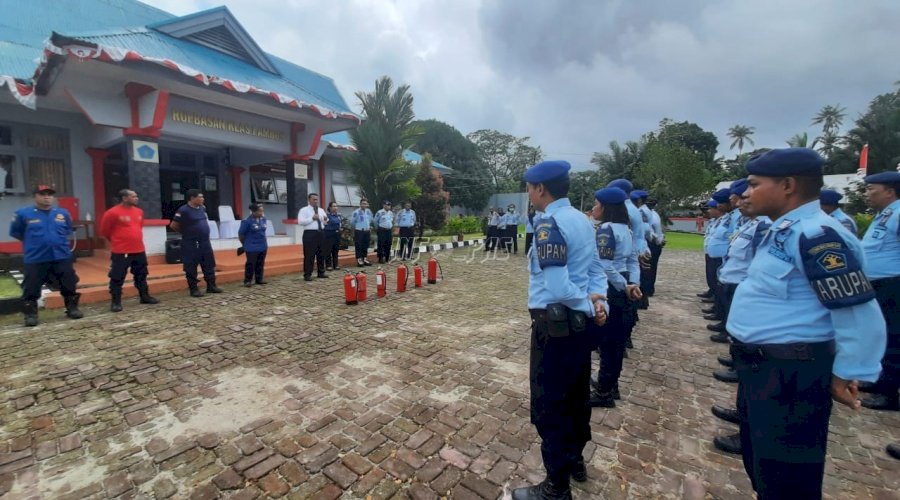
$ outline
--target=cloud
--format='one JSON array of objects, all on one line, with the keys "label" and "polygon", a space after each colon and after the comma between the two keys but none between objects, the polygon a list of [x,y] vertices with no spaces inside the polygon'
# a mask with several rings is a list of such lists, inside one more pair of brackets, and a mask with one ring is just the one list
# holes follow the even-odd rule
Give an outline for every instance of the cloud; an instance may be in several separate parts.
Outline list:
[{"label": "cloud", "polygon": [[[755,126],[757,146],[780,147],[788,137],[807,130],[813,138],[820,131],[809,127],[812,116],[825,104],[841,104],[847,108],[846,128],[875,95],[892,90],[900,75],[892,62],[900,37],[892,22],[900,17],[900,3],[890,0],[850,3],[840,0],[725,0],[713,3],[702,0],[590,1],[492,0],[347,0],[323,3],[310,0],[224,0],[226,4],[264,50],[333,78],[350,106],[358,110],[354,91],[370,91],[381,74],[412,87],[417,117],[443,120],[465,133],[487,127],[530,138],[552,157],[569,159],[578,168],[587,167],[592,152],[605,150],[609,140],[630,141],[655,128],[663,117],[695,122],[720,137],[720,154],[729,154],[727,129],[736,124]],[[179,15],[218,5],[208,0],[150,0],[151,4]]]}]

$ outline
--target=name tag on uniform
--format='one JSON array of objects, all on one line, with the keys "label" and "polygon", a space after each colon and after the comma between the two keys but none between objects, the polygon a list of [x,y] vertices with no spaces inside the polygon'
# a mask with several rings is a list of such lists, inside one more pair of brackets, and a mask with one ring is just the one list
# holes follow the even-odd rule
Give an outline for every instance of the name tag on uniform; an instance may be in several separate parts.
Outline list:
[{"label": "name tag on uniform", "polygon": [[801,235],[800,240],[800,249],[807,278],[820,301],[827,309],[835,309],[864,303],[875,298],[875,292],[852,251],[838,233],[832,228],[823,226],[823,235],[811,238]]}]

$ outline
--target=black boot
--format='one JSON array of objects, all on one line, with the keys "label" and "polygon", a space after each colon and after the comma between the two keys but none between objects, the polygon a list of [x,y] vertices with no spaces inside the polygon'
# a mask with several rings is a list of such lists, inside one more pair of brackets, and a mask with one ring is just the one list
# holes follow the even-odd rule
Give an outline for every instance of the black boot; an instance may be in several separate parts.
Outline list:
[{"label": "black boot", "polygon": [[137,286],[138,292],[139,290],[140,302],[142,304],[158,304],[159,300],[149,294],[149,287],[145,284]]},{"label": "black boot", "polygon": [[119,312],[123,310],[121,301],[122,295],[121,291],[111,291],[111,297],[110,312]]},{"label": "black boot", "polygon": [[30,327],[37,326],[39,322],[38,319],[38,304],[34,301],[25,301],[23,304],[24,324],[26,327]]},{"label": "black boot", "polygon": [[66,311],[65,315],[71,319],[79,319],[83,318],[83,314],[78,308],[78,304],[80,300],[81,294],[79,293],[74,294],[74,295],[64,298],[65,307]]},{"label": "black boot", "polygon": [[572,473],[572,479],[578,482],[587,482],[587,473],[585,464],[583,458],[579,458],[573,466]]},{"label": "black boot", "polygon": [[190,288],[190,295],[193,297],[202,297],[205,295],[203,291],[201,291],[196,285]]},{"label": "black boot", "polygon": [[716,358],[720,364],[726,367],[733,368],[734,363],[731,357],[721,356],[720,356]]},{"label": "black boot", "polygon": [[225,292],[224,291],[224,290],[216,286],[216,284],[214,280],[209,280],[205,281],[207,282],[206,292],[216,294]]},{"label": "black boot", "polygon": [[718,323],[712,324],[707,325],[707,329],[714,332],[718,332],[723,333],[726,331],[726,327],[724,323],[720,321]]},{"label": "black boot", "polygon": [[716,436],[714,439],[714,444],[715,448],[721,451],[732,454],[741,454],[742,450],[740,437],[740,433],[735,433],[735,434],[724,436]]},{"label": "black boot", "polygon": [[616,384],[611,391],[612,396],[614,400],[620,400],[621,398],[618,384]]},{"label": "black boot", "polygon": [[572,500],[572,495],[568,483],[557,482],[551,481],[549,478],[537,485],[521,488],[514,489],[512,492],[512,500]]},{"label": "black boot", "polygon": [[863,407],[875,410],[894,411],[900,411],[900,397],[895,391],[892,396],[881,394],[874,395],[861,401]]},{"label": "black boot", "polygon": [[889,455],[894,458],[900,460],[900,443],[893,443],[887,445],[886,450]]},{"label": "black boot", "polygon": [[720,333],[713,335],[710,336],[710,340],[716,343],[725,343],[725,344],[729,343],[729,339],[728,334],[724,332],[720,332]]},{"label": "black boot", "polygon": [[614,397],[612,391],[606,390],[600,390],[592,387],[589,402],[589,406],[594,407],[614,408],[616,406]]},{"label": "black boot", "polygon": [[737,383],[739,380],[736,371],[730,368],[726,370],[720,370],[713,372],[713,377],[717,380],[728,383]]},{"label": "black boot", "polygon": [[740,420],[741,421],[739,412],[733,408],[728,408],[717,405],[712,405],[711,410],[712,414],[717,417],[728,422],[736,424],[740,424]]}]

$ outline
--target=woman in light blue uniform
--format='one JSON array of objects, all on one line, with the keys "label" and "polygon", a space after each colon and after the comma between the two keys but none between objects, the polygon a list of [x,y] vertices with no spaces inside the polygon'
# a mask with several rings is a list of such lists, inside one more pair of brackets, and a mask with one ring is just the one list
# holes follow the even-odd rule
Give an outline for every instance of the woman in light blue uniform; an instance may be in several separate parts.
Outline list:
[{"label": "woman in light blue uniform", "polygon": [[595,194],[596,202],[591,216],[601,222],[596,231],[597,249],[609,283],[607,298],[610,310],[606,324],[599,328],[598,336],[600,357],[600,365],[597,384],[592,388],[590,406],[615,407],[615,399],[619,399],[618,380],[621,372],[627,340],[635,324],[635,301],[641,298],[639,286],[635,282],[639,277],[639,265],[637,251],[634,246],[632,232],[629,227],[629,215],[624,201],[629,197],[623,190],[614,187],[599,190]]},{"label": "woman in light blue uniform", "polygon": [[536,211],[531,205],[528,209],[526,221],[526,231],[525,252],[526,256],[532,244],[534,231],[534,219]]}]

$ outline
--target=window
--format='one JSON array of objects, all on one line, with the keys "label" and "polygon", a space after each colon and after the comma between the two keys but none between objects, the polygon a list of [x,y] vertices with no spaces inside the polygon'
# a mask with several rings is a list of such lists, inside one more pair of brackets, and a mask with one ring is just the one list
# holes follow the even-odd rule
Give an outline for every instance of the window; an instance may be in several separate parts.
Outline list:
[{"label": "window", "polygon": [[48,127],[11,124],[0,124],[0,191],[11,193],[27,193],[30,187],[39,184],[51,185],[61,194],[70,194],[69,173],[69,147],[68,132],[63,129]]},{"label": "window", "polygon": [[340,206],[358,206],[361,200],[361,198],[359,186],[355,185],[333,184],[332,189],[334,197],[334,201]]},{"label": "window", "polygon": [[349,177],[348,172],[344,170],[332,170],[332,182],[336,184],[347,184]]}]

